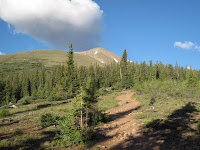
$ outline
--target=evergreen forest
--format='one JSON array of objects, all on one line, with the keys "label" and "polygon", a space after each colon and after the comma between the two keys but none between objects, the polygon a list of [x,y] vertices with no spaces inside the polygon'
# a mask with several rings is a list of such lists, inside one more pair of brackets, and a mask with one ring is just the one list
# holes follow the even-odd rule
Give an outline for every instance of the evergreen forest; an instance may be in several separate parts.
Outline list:
[{"label": "evergreen forest", "polygon": [[191,68],[187,66],[183,67],[177,64],[174,66],[170,64],[165,65],[161,62],[153,63],[151,60],[148,64],[144,61],[139,63],[137,62],[127,60],[127,53],[125,49],[120,63],[113,62],[112,64],[101,67],[98,65],[91,65],[88,67],[82,66],[78,67],[74,64],[73,57],[73,51],[72,47],[68,54],[67,66],[58,66],[46,69],[45,67],[29,72],[25,71],[18,72],[14,72],[5,76],[0,76],[0,105],[4,105],[10,103],[8,102],[16,103],[24,97],[30,96],[35,99],[46,99],[54,101],[75,97],[81,92],[81,88],[85,89],[88,83],[91,79],[96,90],[105,88],[110,87],[114,90],[130,89],[132,88],[136,89],[140,88],[144,84],[149,83],[153,83],[157,82],[164,83],[168,82],[169,84],[176,85],[176,88],[173,94],[177,94],[187,92],[194,92],[199,90],[200,71]]}]

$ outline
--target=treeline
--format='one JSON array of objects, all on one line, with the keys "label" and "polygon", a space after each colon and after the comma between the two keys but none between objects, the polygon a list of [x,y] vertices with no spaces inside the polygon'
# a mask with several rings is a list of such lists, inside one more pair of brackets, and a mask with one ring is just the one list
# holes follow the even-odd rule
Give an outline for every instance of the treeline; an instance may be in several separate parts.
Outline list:
[{"label": "treeline", "polygon": [[0,104],[3,105],[8,103],[11,101],[15,103],[22,98],[27,96],[31,96],[36,99],[60,100],[74,97],[79,94],[82,88],[86,88],[88,84],[92,82],[95,89],[99,89],[108,87],[112,87],[112,89],[127,89],[137,85],[144,82],[156,80],[164,81],[168,80],[172,80],[175,82],[185,82],[187,87],[197,87],[200,77],[200,71],[193,69],[188,69],[187,66],[185,68],[178,65],[172,66],[171,64],[165,65],[161,62],[153,63],[151,60],[148,65],[145,61],[140,63],[128,61],[127,58],[127,53],[125,49],[120,63],[114,63],[101,67],[97,65],[92,65],[88,67],[81,66],[79,68],[74,65],[73,56],[73,50],[71,45],[71,49],[68,53],[68,58],[66,66],[57,66],[51,69],[36,70],[32,72],[28,72],[14,73],[5,77],[0,77]]}]

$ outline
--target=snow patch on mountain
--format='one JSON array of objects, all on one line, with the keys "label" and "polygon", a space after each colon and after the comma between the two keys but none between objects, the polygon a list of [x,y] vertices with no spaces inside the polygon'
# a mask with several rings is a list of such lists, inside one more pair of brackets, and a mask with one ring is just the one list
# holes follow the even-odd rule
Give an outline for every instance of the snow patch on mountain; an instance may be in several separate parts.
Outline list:
[{"label": "snow patch on mountain", "polygon": [[118,63],[119,62],[115,57],[114,60]]},{"label": "snow patch on mountain", "polygon": [[97,51],[93,54],[95,55],[99,52]]}]

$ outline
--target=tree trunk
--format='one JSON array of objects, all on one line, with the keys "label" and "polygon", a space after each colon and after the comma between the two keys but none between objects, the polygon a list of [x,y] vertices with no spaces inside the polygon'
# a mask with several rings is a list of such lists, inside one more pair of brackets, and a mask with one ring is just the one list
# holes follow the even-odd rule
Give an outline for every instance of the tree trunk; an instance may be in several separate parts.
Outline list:
[{"label": "tree trunk", "polygon": [[88,108],[86,106],[86,127],[87,129],[87,125],[88,115]]},{"label": "tree trunk", "polygon": [[83,128],[83,117],[82,104],[82,96],[81,98],[81,128]]},{"label": "tree trunk", "polygon": [[122,80],[122,75],[121,68],[120,66],[120,76]]}]

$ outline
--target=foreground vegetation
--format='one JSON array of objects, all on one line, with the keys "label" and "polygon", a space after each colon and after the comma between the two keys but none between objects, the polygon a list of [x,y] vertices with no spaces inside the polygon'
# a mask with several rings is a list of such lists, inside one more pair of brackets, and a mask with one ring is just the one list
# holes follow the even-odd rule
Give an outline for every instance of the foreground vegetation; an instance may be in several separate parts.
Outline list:
[{"label": "foreground vegetation", "polygon": [[[171,80],[165,81],[158,81],[151,82],[146,82],[132,88],[137,92],[132,96],[143,103],[134,114],[134,118],[139,120],[143,125],[141,129],[142,134],[140,138],[146,139],[147,138],[155,140],[146,140],[143,145],[148,144],[145,146],[155,143],[156,140],[160,141],[159,145],[161,149],[199,149],[200,129],[200,93],[198,87],[194,88],[188,88],[184,82],[175,82]],[[134,148],[133,144],[131,148]]]},{"label": "foreground vegetation", "polygon": [[[58,116],[61,118],[65,118],[70,106],[73,99],[59,101],[52,101],[50,102],[44,99],[35,100],[30,103],[31,104],[20,106],[17,108],[9,110],[10,114],[9,117],[5,117],[1,118],[0,127],[1,134],[0,135],[1,142],[0,143],[0,148],[5,149],[31,149],[32,147],[36,148],[45,149],[52,148],[59,149],[59,146],[54,146],[58,144],[57,143],[58,136],[56,136],[57,130],[56,126],[52,126],[47,128],[43,128],[41,122],[41,117],[45,114],[49,113],[54,116]],[[114,100],[114,96],[118,93],[114,93],[99,97],[98,105],[101,110],[106,110],[118,105],[117,104],[117,101]],[[5,120],[3,119],[9,118],[9,120]]]},{"label": "foreground vegetation", "polygon": [[[145,124],[147,124],[152,121],[158,119],[162,120],[171,115],[174,111],[182,108],[188,105],[188,110],[189,108],[190,110],[189,105],[194,106],[194,110],[196,110],[196,112],[200,111],[200,93],[198,88],[189,88],[185,87],[184,88],[185,84],[181,82],[180,83],[176,83],[173,81],[168,80],[170,81],[165,81],[147,82],[135,87],[136,92],[137,94],[133,96],[138,100],[142,102],[142,104],[138,114],[137,113],[135,117],[138,119],[142,119]],[[195,116],[200,119],[200,114],[199,113]],[[152,99],[154,99],[154,101],[152,104]]]}]

